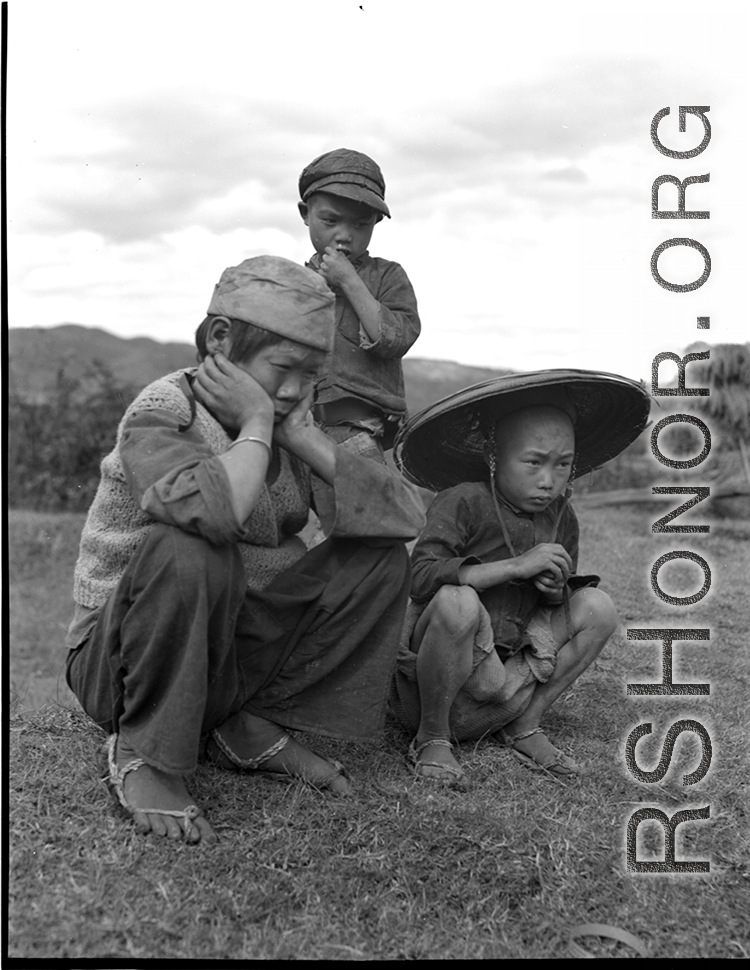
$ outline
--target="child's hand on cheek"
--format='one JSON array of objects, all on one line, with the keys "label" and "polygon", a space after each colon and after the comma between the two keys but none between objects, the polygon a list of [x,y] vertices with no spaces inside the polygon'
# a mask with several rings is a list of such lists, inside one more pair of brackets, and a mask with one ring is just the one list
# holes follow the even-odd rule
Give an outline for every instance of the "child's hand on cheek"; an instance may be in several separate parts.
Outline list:
[{"label": "child's hand on cheek", "polygon": [[301,399],[283,420],[276,424],[274,431],[274,441],[303,461],[328,484],[333,484],[336,470],[336,454],[334,444],[315,423],[310,409],[313,401],[313,392],[312,387],[307,395]]},{"label": "child's hand on cheek", "polygon": [[356,271],[346,255],[331,246],[327,246],[321,258],[319,272],[329,284],[343,286],[347,280],[357,276]]},{"label": "child's hand on cheek", "polygon": [[299,401],[289,413],[274,428],[274,439],[280,444],[290,450],[294,451],[294,443],[309,435],[310,431],[315,425],[311,410],[313,399],[313,389],[311,388],[307,395]]},{"label": "child's hand on cheek", "polygon": [[253,377],[230,361],[220,351],[213,356],[207,356],[198,368],[193,386],[197,398],[226,428],[237,430],[250,420],[266,421],[271,428],[274,420],[274,406],[272,400],[263,388]]}]

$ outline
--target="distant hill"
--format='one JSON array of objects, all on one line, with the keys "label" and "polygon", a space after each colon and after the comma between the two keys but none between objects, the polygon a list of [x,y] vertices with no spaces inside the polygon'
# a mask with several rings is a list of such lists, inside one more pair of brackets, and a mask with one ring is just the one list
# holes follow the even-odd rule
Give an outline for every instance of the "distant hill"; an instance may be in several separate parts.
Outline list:
[{"label": "distant hill", "polygon": [[403,362],[407,404],[410,414],[414,414],[438,400],[465,387],[510,373],[508,369],[502,370],[476,367],[453,362],[412,358],[406,357]]},{"label": "distant hill", "polygon": [[180,368],[191,366],[196,362],[195,349],[188,344],[176,343],[160,343],[149,338],[124,339],[99,329],[72,324],[65,324],[50,328],[11,328],[8,332],[9,377],[12,388],[31,398],[41,397],[53,386],[60,368],[67,376],[80,379],[95,360],[106,364],[120,383],[138,390],[157,378]]},{"label": "distant hill", "polygon": [[[144,337],[125,339],[100,329],[71,324],[64,324],[51,328],[13,328],[8,330],[9,380],[12,389],[32,399],[42,398],[54,384],[60,369],[72,378],[82,378],[95,360],[106,364],[118,382],[138,390],[157,378],[178,369],[196,365],[196,352],[194,346],[186,343],[163,343]],[[407,357],[403,362],[408,409],[413,414],[447,395],[468,386],[509,372],[465,365],[452,362]]]}]

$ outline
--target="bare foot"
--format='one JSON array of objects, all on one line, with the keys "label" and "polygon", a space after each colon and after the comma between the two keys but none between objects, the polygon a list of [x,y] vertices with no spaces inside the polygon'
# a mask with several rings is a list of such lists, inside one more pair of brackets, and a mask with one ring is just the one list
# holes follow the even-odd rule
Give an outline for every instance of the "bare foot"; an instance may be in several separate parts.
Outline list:
[{"label": "bare foot", "polygon": [[[124,779],[122,789],[125,800],[133,811],[134,824],[141,834],[152,832],[156,835],[176,840],[183,839],[190,844],[203,840],[210,843],[216,841],[216,836],[206,819],[200,815],[191,820],[140,811],[139,808],[150,808],[177,811],[182,811],[193,802],[181,776],[169,774],[145,764],[127,773]],[[131,748],[121,734],[116,743],[115,761],[119,770],[139,756]]]},{"label": "bare foot", "polygon": [[573,776],[581,772],[581,767],[571,758],[551,743],[542,730],[537,728],[531,730],[528,734],[521,732],[515,733],[506,731],[503,739],[520,759],[531,767],[542,768],[554,775],[561,778]]},{"label": "bare foot", "polygon": [[442,782],[452,787],[466,791],[469,787],[469,780],[453,754],[451,746],[426,739],[422,740],[417,736],[414,743],[414,749],[413,759],[418,777]]},{"label": "bare foot", "polygon": [[[284,747],[277,753],[263,761],[257,770],[301,779],[313,787],[324,788],[336,794],[348,794],[352,789],[351,782],[329,761],[319,756],[290,737]],[[280,726],[244,711],[240,711],[222,724],[220,730],[221,737],[233,754],[243,762],[257,758],[281,739],[285,733]],[[221,766],[234,770],[239,769],[217,745],[212,756]]]}]

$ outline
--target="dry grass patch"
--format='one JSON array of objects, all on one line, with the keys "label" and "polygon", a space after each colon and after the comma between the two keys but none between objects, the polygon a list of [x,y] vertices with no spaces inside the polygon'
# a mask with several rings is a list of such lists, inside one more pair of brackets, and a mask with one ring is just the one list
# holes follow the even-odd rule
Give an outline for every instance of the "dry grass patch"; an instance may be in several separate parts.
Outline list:
[{"label": "dry grass patch", "polygon": [[[80,712],[53,704],[33,711],[17,701],[9,716],[10,810],[10,956],[41,959],[304,959],[329,960],[553,958],[567,955],[569,928],[582,922],[613,924],[640,937],[655,957],[746,957],[750,952],[747,913],[750,909],[750,847],[748,843],[746,581],[750,552],[730,528],[717,527],[706,543],[720,588],[689,614],[692,625],[712,628],[712,642],[677,647],[679,673],[687,680],[711,679],[712,695],[688,700],[626,698],[625,683],[659,675],[658,648],[626,641],[625,626],[677,625],[673,610],[658,602],[648,587],[648,570],[660,552],[647,520],[627,510],[585,513],[582,571],[598,571],[619,607],[623,626],[600,659],[560,702],[545,724],[554,740],[591,768],[577,783],[557,781],[520,765],[509,751],[489,741],[459,747],[474,784],[462,795],[415,779],[403,758],[409,738],[390,720],[382,743],[366,746],[325,739],[307,739],[319,752],[344,761],[358,786],[350,798],[335,798],[304,788],[200,767],[188,785],[219,835],[218,845],[193,847],[137,835],[104,782],[103,734]],[[677,858],[711,858],[711,873],[697,876],[629,875],[625,870],[624,826],[632,810],[648,803],[669,810],[710,803],[711,820],[679,827]],[[625,768],[622,745],[633,724],[652,719],[657,740],[679,711],[709,724],[716,755],[708,776],[691,790],[682,788],[681,775],[695,767],[697,747],[683,734],[672,769],[660,785],[639,785]],[[622,944],[588,937],[578,943],[600,956],[633,957],[636,953]],[[36,569],[21,573],[19,593],[35,581]],[[63,623],[58,604],[44,622]],[[49,576],[57,564],[37,561]],[[59,662],[59,642],[46,665]],[[14,634],[13,652],[26,649]]]}]

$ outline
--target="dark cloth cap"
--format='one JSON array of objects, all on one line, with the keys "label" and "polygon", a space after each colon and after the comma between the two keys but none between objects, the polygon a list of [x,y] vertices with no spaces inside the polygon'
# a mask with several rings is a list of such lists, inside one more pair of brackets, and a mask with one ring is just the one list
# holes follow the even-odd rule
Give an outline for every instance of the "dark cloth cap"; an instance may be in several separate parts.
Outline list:
[{"label": "dark cloth cap", "polygon": [[318,157],[305,167],[299,178],[299,190],[301,199],[305,201],[314,193],[320,191],[354,200],[367,205],[376,211],[390,218],[390,213],[384,199],[385,191],[385,182],[380,168],[370,157],[357,151],[341,148],[326,153]]},{"label": "dark cloth cap", "polygon": [[394,460],[409,481],[437,492],[464,482],[487,481],[488,471],[484,456],[484,445],[496,421],[501,417],[521,408],[542,405],[558,407],[568,413],[574,423],[576,450],[575,478],[597,468],[615,457],[638,437],[649,421],[651,399],[642,383],[609,373],[580,370],[552,369],[508,375],[471,386],[446,397],[413,416],[399,432],[394,445]]}]

